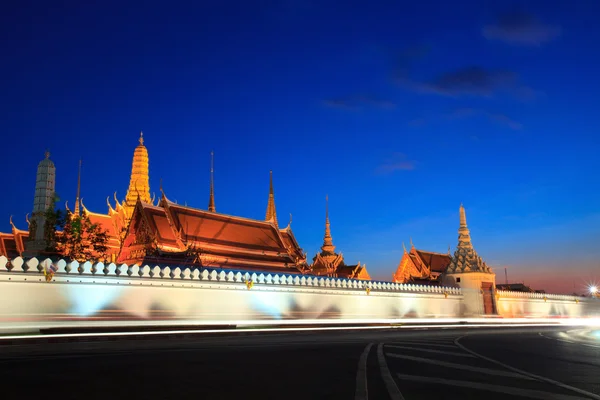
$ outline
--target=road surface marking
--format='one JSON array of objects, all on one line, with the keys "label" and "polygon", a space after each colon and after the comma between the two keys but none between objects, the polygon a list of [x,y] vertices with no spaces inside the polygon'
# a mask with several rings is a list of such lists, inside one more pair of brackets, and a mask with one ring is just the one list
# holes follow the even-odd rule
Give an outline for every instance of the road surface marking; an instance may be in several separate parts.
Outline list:
[{"label": "road surface marking", "polygon": [[374,343],[369,343],[364,350],[360,357],[357,370],[356,381],[355,400],[368,400],[368,396],[367,377],[366,373],[367,371],[367,361],[370,350]]},{"label": "road surface marking", "polygon": [[511,366],[503,363],[494,359],[487,357],[467,348],[460,343],[460,339],[464,338],[466,336],[463,336],[455,339],[455,344],[465,351],[466,351],[475,356],[485,360],[501,366],[508,369],[548,383],[585,395],[592,398],[600,400],[600,396],[595,394],[576,387],[565,384],[555,380],[531,373],[525,371]]},{"label": "road surface marking", "polygon": [[461,364],[430,359],[405,355],[390,353],[385,353],[389,357],[398,358],[403,359],[431,364],[450,368],[459,369],[491,375],[501,376],[521,379],[534,380],[534,379],[524,375],[506,371],[481,367],[477,367]]},{"label": "road surface marking", "polygon": [[513,387],[458,380],[430,377],[401,374],[396,374],[400,379],[409,381],[420,382],[429,384],[437,384],[481,390],[485,391],[489,391],[507,394],[513,396],[519,396],[544,400],[581,400],[582,397],[559,394],[537,390],[523,389]]},{"label": "road surface marking", "polygon": [[377,356],[381,374],[385,384],[387,390],[391,400],[404,400],[404,399],[391,374],[387,365],[383,352],[383,343],[379,343],[377,349]]},{"label": "road surface marking", "polygon": [[447,351],[419,348],[412,347],[408,346],[392,345],[386,345],[386,347],[391,348],[404,349],[417,351],[422,352],[440,354],[456,356],[463,357],[474,358],[475,356],[471,354],[467,354],[463,353]]},{"label": "road surface marking", "polygon": [[574,341],[564,339],[556,338],[554,338],[544,335],[540,332],[539,331],[538,335],[547,339],[552,340],[568,343],[573,344],[585,346],[595,348],[600,348],[600,346],[587,343],[580,342],[575,339]]},{"label": "road surface marking", "polygon": [[392,342],[392,344],[397,345],[405,345],[426,346],[446,348],[457,349],[456,345],[452,344],[431,343],[421,342],[400,341],[396,342]]}]

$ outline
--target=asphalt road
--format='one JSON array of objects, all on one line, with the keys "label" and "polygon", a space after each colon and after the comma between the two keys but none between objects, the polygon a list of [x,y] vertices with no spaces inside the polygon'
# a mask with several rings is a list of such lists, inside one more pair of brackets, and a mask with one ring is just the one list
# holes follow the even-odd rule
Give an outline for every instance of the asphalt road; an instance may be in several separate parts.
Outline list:
[{"label": "asphalt road", "polygon": [[600,398],[600,341],[581,342],[578,335],[563,328],[529,328],[514,329],[461,329],[313,332],[221,337],[189,336],[122,339],[90,342],[51,341],[47,343],[0,346],[0,376],[2,399],[54,398],[59,399],[113,399],[117,398],[198,399],[424,399],[483,398],[487,400],[512,398],[555,399]]}]

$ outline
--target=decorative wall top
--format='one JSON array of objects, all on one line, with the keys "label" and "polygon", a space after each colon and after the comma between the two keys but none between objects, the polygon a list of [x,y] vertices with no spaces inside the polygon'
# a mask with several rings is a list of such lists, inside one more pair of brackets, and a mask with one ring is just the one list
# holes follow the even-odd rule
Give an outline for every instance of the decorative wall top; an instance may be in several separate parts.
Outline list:
[{"label": "decorative wall top", "polygon": [[85,275],[110,276],[125,279],[186,279],[204,281],[237,282],[239,283],[312,287],[367,290],[367,291],[428,293],[448,295],[461,295],[461,288],[407,284],[401,284],[389,282],[320,277],[316,276],[250,272],[205,268],[157,266],[152,267],[147,265],[142,266],[110,263],[94,262],[88,261],[80,264],[76,261],[68,262],[62,259],[55,262],[49,259],[40,261],[35,258],[26,259],[19,257],[9,260],[5,256],[0,256],[0,273],[17,273],[46,274],[69,275]]},{"label": "decorative wall top", "polygon": [[535,299],[560,300],[564,300],[573,301],[574,298],[580,298],[579,296],[569,295],[552,294],[531,292],[506,291],[500,290],[496,290],[497,296],[505,298],[524,298]]}]

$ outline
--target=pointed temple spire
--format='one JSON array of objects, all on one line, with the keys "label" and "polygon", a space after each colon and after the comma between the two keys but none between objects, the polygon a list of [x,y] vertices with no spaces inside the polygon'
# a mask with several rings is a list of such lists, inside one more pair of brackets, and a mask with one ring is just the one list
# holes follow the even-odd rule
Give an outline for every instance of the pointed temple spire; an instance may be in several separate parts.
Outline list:
[{"label": "pointed temple spire", "polygon": [[211,159],[210,180],[210,193],[208,207],[208,211],[212,212],[216,212],[215,202],[214,195],[214,153],[215,152],[211,151]]},{"label": "pointed temple spire", "polygon": [[135,205],[138,198],[139,197],[142,202],[149,203],[151,202],[149,183],[149,160],[147,148],[144,145],[143,132],[140,131],[139,144],[135,149],[132,164],[132,169],[129,187],[125,199],[126,206],[132,210]]},{"label": "pointed temple spire", "polygon": [[80,215],[80,200],[81,180],[81,173],[82,161],[80,158],[79,162],[78,177],[77,187],[76,198],[75,203],[74,214],[78,216]]},{"label": "pointed temple spire", "polygon": [[333,245],[330,227],[330,222],[328,214],[328,195],[326,195],[326,213],[325,230],[323,246],[321,248],[323,254],[335,254],[335,246]]},{"label": "pointed temple spire", "polygon": [[465,209],[462,202],[459,209],[460,220],[459,231],[458,229],[459,237],[459,242],[458,246],[462,248],[468,248],[473,249],[470,236],[470,232],[467,226],[466,215]]},{"label": "pointed temple spire", "polygon": [[461,203],[459,211],[458,245],[447,269],[447,273],[476,272],[483,272],[490,273],[491,269],[487,265],[478,255],[473,246],[471,241],[470,232],[467,226],[466,217],[466,212],[464,207]]},{"label": "pointed temple spire", "polygon": [[270,187],[268,203],[266,212],[265,221],[269,221],[274,223],[277,228],[278,226],[277,217],[276,212],[274,196],[273,179],[273,175],[271,170],[270,173]]}]

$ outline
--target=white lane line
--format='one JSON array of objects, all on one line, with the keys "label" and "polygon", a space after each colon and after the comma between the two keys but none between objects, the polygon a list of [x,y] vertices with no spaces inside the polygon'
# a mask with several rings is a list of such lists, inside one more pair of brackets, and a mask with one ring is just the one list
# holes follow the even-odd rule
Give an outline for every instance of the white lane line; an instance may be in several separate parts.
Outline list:
[{"label": "white lane line", "polygon": [[383,352],[383,343],[379,343],[377,350],[377,356],[381,374],[383,379],[390,398],[392,400],[405,400],[401,393],[399,389],[395,383],[387,365]]},{"label": "white lane line", "polygon": [[396,342],[392,342],[392,344],[396,345],[403,345],[426,346],[446,348],[457,349],[456,345],[452,344],[431,343],[423,342],[415,342],[403,341],[400,341]]},{"label": "white lane line", "polygon": [[368,400],[367,374],[367,361],[369,353],[374,343],[369,343],[365,348],[363,352],[360,357],[357,370],[356,381],[355,400]]},{"label": "white lane line", "polygon": [[480,354],[474,351],[467,348],[458,341],[466,336],[463,336],[455,339],[455,344],[465,351],[475,356],[518,373],[526,375],[535,379],[549,383],[562,388],[567,389],[592,398],[600,400],[600,396],[595,394],[573,386],[568,385],[558,381],[538,375],[516,368]]},{"label": "white lane line", "polygon": [[475,367],[467,365],[424,358],[397,354],[387,352],[386,355],[390,357],[425,363],[451,368],[492,375],[530,380],[534,380],[534,379],[524,375],[506,371],[480,367]]},{"label": "white lane line", "polygon": [[430,377],[409,375],[403,374],[398,374],[398,377],[403,380],[426,383],[428,384],[439,384],[472,389],[502,393],[514,396],[519,396],[544,400],[581,400],[582,397],[559,394],[537,390],[523,389],[513,387],[458,380]]},{"label": "white lane line", "polygon": [[440,354],[456,356],[463,357],[474,358],[475,356],[471,354],[467,354],[463,353],[447,351],[419,348],[412,347],[408,346],[392,345],[386,345],[386,347],[391,348],[403,349],[416,351],[420,352]]},{"label": "white lane line", "polygon": [[578,345],[595,348],[600,348],[600,346],[587,343],[579,342],[575,340],[572,340],[574,341],[564,339],[548,337],[549,336],[544,335],[540,332],[539,331],[538,335],[547,339],[552,340],[568,343]]}]

